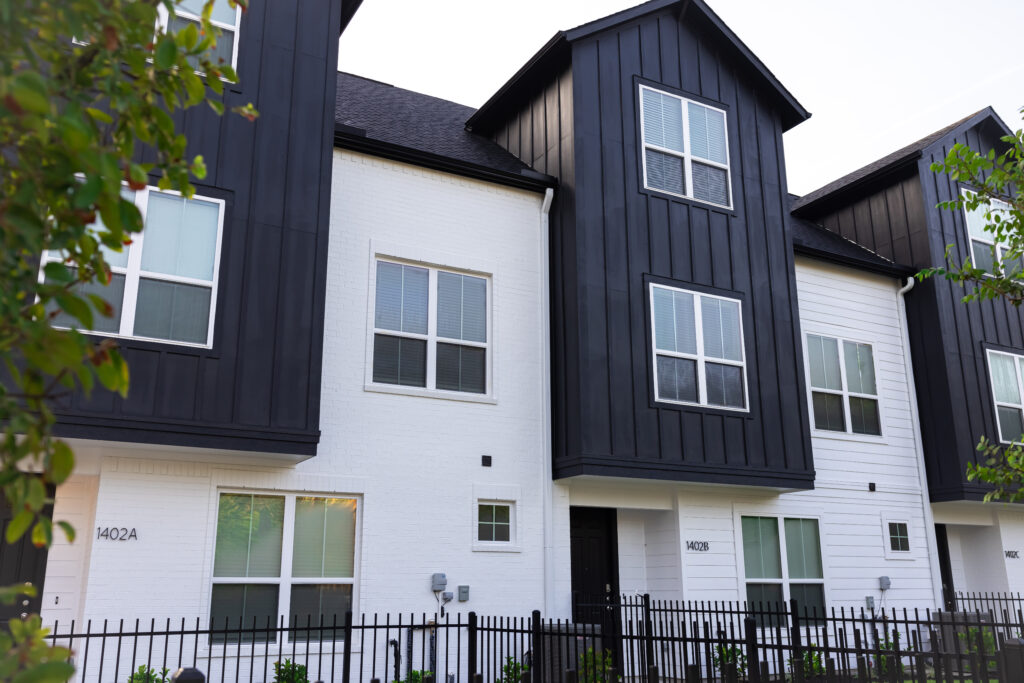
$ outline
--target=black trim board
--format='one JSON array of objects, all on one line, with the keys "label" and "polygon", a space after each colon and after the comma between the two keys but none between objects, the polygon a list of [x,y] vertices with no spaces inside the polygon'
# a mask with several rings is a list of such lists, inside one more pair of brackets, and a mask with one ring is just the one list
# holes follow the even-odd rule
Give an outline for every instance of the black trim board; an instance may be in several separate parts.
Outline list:
[{"label": "black trim board", "polygon": [[799,473],[744,467],[731,468],[669,463],[664,461],[636,459],[626,462],[619,458],[595,456],[580,456],[580,457],[561,459],[555,463],[553,474],[555,481],[580,476],[598,476],[648,480],[705,483],[807,490],[814,489],[815,474],[813,470]]},{"label": "black trim board", "polygon": [[888,266],[866,260],[857,260],[852,258],[839,256],[831,252],[815,248],[811,246],[800,244],[794,241],[793,247],[794,253],[818,260],[827,262],[842,266],[900,279],[913,276],[917,271],[916,269],[895,264]]},{"label": "black trim board", "polygon": [[557,187],[557,179],[534,171],[526,171],[518,175],[402,146],[365,137],[359,130],[348,126],[341,125],[335,127],[334,140],[335,147],[363,153],[466,177],[531,191],[542,192],[549,188]]}]

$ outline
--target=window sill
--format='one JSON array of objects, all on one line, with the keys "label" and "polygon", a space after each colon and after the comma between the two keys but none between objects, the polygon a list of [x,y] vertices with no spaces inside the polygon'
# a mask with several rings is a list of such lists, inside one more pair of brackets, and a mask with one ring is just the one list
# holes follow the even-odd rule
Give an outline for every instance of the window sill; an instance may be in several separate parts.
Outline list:
[{"label": "window sill", "polygon": [[446,391],[398,385],[391,385],[371,383],[367,383],[363,385],[365,391],[389,394],[413,396],[463,402],[497,405],[497,399],[489,395]]},{"label": "window sill", "polygon": [[817,438],[849,442],[869,443],[876,445],[885,445],[888,443],[884,435],[878,435],[856,434],[848,432],[837,432],[812,429],[811,434],[812,438]]},{"label": "window sill", "polygon": [[890,551],[886,553],[885,558],[886,560],[903,561],[913,561],[917,559],[911,554],[911,551],[899,552],[901,551]]},{"label": "window sill", "polygon": [[520,545],[516,543],[492,543],[475,541],[472,545],[473,552],[515,553],[520,553],[522,550]]}]

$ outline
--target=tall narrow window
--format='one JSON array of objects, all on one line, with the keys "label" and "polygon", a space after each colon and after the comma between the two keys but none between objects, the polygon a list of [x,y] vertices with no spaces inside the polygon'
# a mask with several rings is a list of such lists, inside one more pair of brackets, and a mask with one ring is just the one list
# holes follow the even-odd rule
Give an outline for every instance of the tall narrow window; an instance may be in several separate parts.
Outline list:
[{"label": "tall narrow window", "polygon": [[[1010,204],[991,198],[988,205],[982,205],[971,211],[965,210],[965,219],[971,243],[971,256],[974,266],[994,273],[997,259],[1002,270],[1009,274],[1021,273],[1024,268],[1024,264],[1019,256],[1015,258],[1008,258],[1008,247],[1002,242],[997,243],[993,233],[984,228],[990,223],[985,216],[987,210],[994,219],[998,217],[1005,220],[1010,210]],[[962,193],[965,197],[973,193],[963,189]]]},{"label": "tall narrow window", "polygon": [[772,516],[743,516],[741,520],[745,577],[748,602],[773,604],[795,599],[802,612],[806,608],[809,614],[823,615],[825,606],[824,583],[818,523],[815,519],[784,518],[780,529],[779,518]]},{"label": "tall narrow window", "polygon": [[806,338],[813,419],[815,429],[828,431],[851,432],[855,434],[881,435],[881,422],[872,348],[869,344],[809,334]]},{"label": "tall narrow window", "polygon": [[1024,440],[1024,401],[1022,401],[1022,372],[1024,372],[1024,356],[994,351],[988,351],[988,363],[1000,438],[1001,442],[1006,443],[1020,442]]},{"label": "tall narrow window", "polygon": [[[81,287],[80,292],[100,295],[114,308],[113,318],[96,317],[91,331],[107,335],[206,346],[212,346],[219,258],[224,218],[224,204],[222,200],[198,196],[188,199],[176,193],[161,191],[151,187],[138,191],[122,190],[123,199],[136,204],[143,216],[144,228],[120,253],[104,248],[104,256],[111,268],[112,280],[107,287],[94,283]],[[77,320],[62,314],[54,319],[58,326],[79,327]],[[43,262],[62,261],[64,256],[58,252],[47,252]]]},{"label": "tall narrow window", "polygon": [[731,206],[731,186],[728,149],[726,115],[723,110],[645,86],[640,86],[641,129],[644,148],[643,167],[645,188],[694,199],[725,207]]},{"label": "tall narrow window", "polygon": [[376,262],[376,298],[375,303],[372,382],[376,384],[399,385],[466,394],[488,394],[488,279],[484,277],[381,260]]},{"label": "tall narrow window", "polygon": [[703,405],[735,409],[746,409],[746,380],[740,302],[736,300],[653,284],[650,288],[655,367],[654,378],[656,400],[677,403]]}]

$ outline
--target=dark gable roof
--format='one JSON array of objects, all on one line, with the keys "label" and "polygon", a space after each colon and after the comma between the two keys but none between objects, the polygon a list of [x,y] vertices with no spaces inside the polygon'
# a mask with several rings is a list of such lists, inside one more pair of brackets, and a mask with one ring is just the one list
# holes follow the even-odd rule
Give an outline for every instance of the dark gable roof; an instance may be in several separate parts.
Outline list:
[{"label": "dark gable roof", "polygon": [[[898,278],[907,277],[916,273],[915,269],[895,263],[860,245],[807,220],[791,215],[790,220],[794,252],[818,259],[858,269]],[[791,205],[800,198],[790,195]]]},{"label": "dark gable roof", "polygon": [[344,32],[350,22],[361,4],[363,0],[342,0],[341,25],[340,24],[339,34]]},{"label": "dark gable roof", "polygon": [[927,148],[961,128],[970,129],[990,117],[1009,134],[1009,130],[990,106],[981,110],[963,118],[857,170],[799,198],[792,206],[792,210],[799,215],[810,215],[815,205],[820,205],[837,195],[850,191],[854,191],[861,186],[916,161]]},{"label": "dark gable roof", "polygon": [[533,171],[525,164],[491,140],[467,131],[464,123],[474,112],[474,108],[347,73],[338,73],[335,118],[335,142],[340,146],[372,153],[402,161],[531,189],[539,189],[553,185],[553,179]]},{"label": "dark gable roof", "polygon": [[783,129],[787,130],[810,117],[809,113],[758,58],[703,0],[651,0],[644,3],[565,31],[559,31],[500,89],[479,109],[467,123],[468,127],[488,134],[501,118],[506,107],[514,107],[521,97],[530,91],[534,84],[549,77],[553,70],[563,68],[571,59],[570,43],[606,30],[618,25],[667,8],[676,8],[681,16],[689,12],[698,12],[722,38],[744,58],[769,89],[775,92],[781,105]]}]

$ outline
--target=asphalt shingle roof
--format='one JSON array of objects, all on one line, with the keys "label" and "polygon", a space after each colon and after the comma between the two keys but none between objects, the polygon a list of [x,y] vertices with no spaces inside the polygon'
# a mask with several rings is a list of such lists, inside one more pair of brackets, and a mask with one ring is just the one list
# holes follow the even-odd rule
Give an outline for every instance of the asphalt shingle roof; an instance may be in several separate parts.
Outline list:
[{"label": "asphalt shingle roof", "polygon": [[818,201],[845,188],[884,170],[906,159],[913,157],[957,128],[987,110],[983,109],[963,118],[908,145],[799,198],[793,205],[792,209],[799,212],[801,208]]},{"label": "asphalt shingle roof", "polygon": [[465,123],[475,110],[470,107],[347,73],[338,73],[335,118],[336,123],[365,131],[367,138],[408,148],[499,171],[516,174],[528,169],[524,163],[489,139],[465,130]]}]

